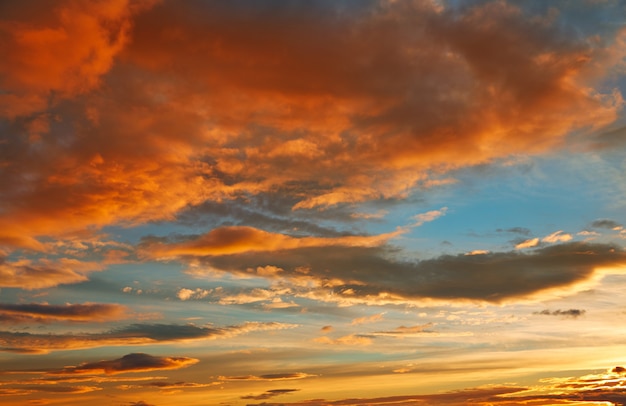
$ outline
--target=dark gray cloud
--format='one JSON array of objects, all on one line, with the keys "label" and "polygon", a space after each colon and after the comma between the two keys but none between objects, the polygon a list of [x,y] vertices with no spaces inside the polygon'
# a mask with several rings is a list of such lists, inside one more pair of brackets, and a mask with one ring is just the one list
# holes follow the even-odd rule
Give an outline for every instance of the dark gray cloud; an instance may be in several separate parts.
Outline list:
[{"label": "dark gray cloud", "polygon": [[500,228],[495,231],[500,232],[516,234],[526,236],[530,235],[531,231],[530,229],[522,227],[511,227],[513,228],[501,229]]},{"label": "dark gray cloud", "polygon": [[151,343],[185,341],[190,340],[224,338],[255,331],[275,330],[295,327],[295,325],[272,322],[248,322],[240,325],[221,327],[202,327],[194,325],[160,324],[134,324],[100,333],[82,334],[36,334],[25,332],[0,331],[0,351],[33,354],[57,350],[66,350],[107,346],[132,345],[142,345]]},{"label": "dark gray cloud", "polygon": [[626,144],[626,126],[602,133],[597,138],[595,146],[601,148],[623,148]]},{"label": "dark gray cloud", "polygon": [[241,254],[194,258],[216,268],[232,272],[249,274],[248,270],[269,265],[283,269],[279,276],[285,280],[307,278],[316,280],[322,286],[332,287],[336,295],[354,298],[374,297],[384,293],[391,294],[406,299],[432,298],[453,300],[464,299],[495,302],[527,296],[550,288],[565,287],[589,279],[597,267],[626,263],[626,254],[622,248],[613,245],[572,242],[540,248],[527,253],[515,251],[477,255],[446,255],[418,262],[409,262],[396,259],[400,252],[390,247],[317,247],[269,252],[250,252]]},{"label": "dark gray cloud", "polygon": [[306,373],[300,372],[294,373],[280,373],[259,375],[259,376],[254,375],[232,376],[221,376],[218,378],[222,381],[261,381],[268,380],[266,381],[287,380],[294,380],[307,378],[316,375],[311,375]]},{"label": "dark gray cloud", "polygon": [[591,226],[595,228],[600,228],[611,229],[622,226],[621,224],[613,220],[609,219],[599,219],[592,222]]},{"label": "dark gray cloud", "polygon": [[130,353],[118,359],[84,363],[78,366],[74,366],[66,367],[60,370],[48,372],[52,374],[112,374],[161,370],[177,369],[189,366],[198,362],[197,359],[185,357],[168,357],[154,356],[143,353]]},{"label": "dark gray cloud", "polygon": [[560,316],[573,318],[577,318],[585,314],[587,310],[581,309],[576,309],[560,310],[560,309],[552,311],[546,309],[539,312],[535,312],[534,314],[541,315],[556,316]]}]

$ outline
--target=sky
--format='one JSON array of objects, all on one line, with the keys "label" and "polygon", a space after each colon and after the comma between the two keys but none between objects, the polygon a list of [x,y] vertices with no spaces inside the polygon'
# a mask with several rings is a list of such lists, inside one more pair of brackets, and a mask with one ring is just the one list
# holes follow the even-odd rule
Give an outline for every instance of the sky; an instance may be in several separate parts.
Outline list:
[{"label": "sky", "polygon": [[626,111],[626,2],[614,0],[476,0],[231,0],[29,0],[0,2],[0,401],[1,405],[222,406],[425,406],[626,406]]}]

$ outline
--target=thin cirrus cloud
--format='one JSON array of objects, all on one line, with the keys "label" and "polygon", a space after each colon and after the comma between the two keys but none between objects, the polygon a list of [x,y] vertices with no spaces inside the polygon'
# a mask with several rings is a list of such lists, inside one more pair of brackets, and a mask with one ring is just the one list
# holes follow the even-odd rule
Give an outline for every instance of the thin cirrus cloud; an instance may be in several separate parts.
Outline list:
[{"label": "thin cirrus cloud", "polygon": [[317,375],[306,374],[308,373],[296,372],[298,373],[283,373],[267,374],[258,376],[254,375],[236,376],[220,376],[218,379],[221,381],[274,381],[293,380],[297,380],[312,377]]},{"label": "thin cirrus cloud", "polygon": [[[0,51],[9,63],[3,64],[3,147],[9,167],[0,180],[3,198],[0,241],[9,246],[41,249],[38,238],[109,225],[173,219],[179,211],[207,200],[228,201],[244,194],[257,195],[290,185],[309,184],[316,187],[298,191],[293,208],[305,210],[374,199],[405,197],[408,189],[452,182],[445,174],[448,170],[494,161],[512,154],[541,153],[558,147],[570,130],[601,127],[615,119],[620,103],[619,95],[591,90],[595,76],[614,67],[596,62],[613,61],[611,43],[595,43],[563,34],[548,18],[526,19],[518,8],[500,1],[448,12],[429,2],[390,2],[379,5],[377,12],[336,12],[335,8],[315,5],[270,9],[259,6],[241,10],[239,3],[116,2],[110,6],[80,1],[29,8],[15,2],[2,5],[7,22],[2,25],[5,44]],[[495,44],[488,48],[475,46],[487,40]],[[23,181],[20,189],[12,186],[17,176]],[[40,59],[25,58],[35,53]]]}]

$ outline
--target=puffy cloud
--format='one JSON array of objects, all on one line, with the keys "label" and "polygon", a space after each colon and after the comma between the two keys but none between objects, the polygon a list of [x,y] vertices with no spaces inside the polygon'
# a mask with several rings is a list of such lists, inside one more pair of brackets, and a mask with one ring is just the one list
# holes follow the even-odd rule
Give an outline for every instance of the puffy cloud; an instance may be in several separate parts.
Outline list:
[{"label": "puffy cloud", "polygon": [[200,299],[204,298],[210,294],[212,290],[209,290],[198,288],[194,290],[185,288],[181,288],[177,293],[177,297],[182,301],[185,301],[191,299]]},{"label": "puffy cloud", "polygon": [[90,303],[80,304],[53,305],[32,303],[30,304],[0,304],[0,320],[6,323],[39,322],[63,321],[86,322],[102,321],[124,319],[127,315],[127,307],[116,304],[94,304]]},{"label": "puffy cloud", "polygon": [[4,245],[42,250],[40,239],[113,224],[132,225],[154,220],[171,220],[184,209],[206,202],[222,202],[279,190],[292,201],[291,208],[306,210],[371,200],[404,198],[416,189],[454,182],[447,174],[448,170],[497,161],[513,154],[536,154],[559,148],[570,131],[598,128],[614,120],[622,102],[619,93],[593,91],[595,72],[607,70],[620,41],[593,41],[567,34],[547,15],[531,15],[502,1],[453,9],[431,2],[366,2],[349,12],[340,5],[295,3],[288,6],[243,6],[239,3],[113,1],[96,3],[78,0],[27,7],[20,3],[5,3],[0,24],[2,68],[0,179],[0,240]]},{"label": "puffy cloud", "polygon": [[2,7],[0,58],[5,62],[0,69],[0,86],[3,90],[0,100],[0,116],[12,118],[45,110],[50,102],[92,90],[100,84],[102,76],[110,70],[116,56],[128,42],[132,16],[152,1],[117,0],[106,2],[81,1],[45,2],[35,7],[26,3],[6,3]]}]

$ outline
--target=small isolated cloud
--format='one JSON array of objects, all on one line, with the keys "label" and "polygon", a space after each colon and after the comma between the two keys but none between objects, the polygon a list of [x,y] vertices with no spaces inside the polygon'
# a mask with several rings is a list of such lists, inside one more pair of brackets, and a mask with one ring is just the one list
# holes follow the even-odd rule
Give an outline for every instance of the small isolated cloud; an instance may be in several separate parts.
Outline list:
[{"label": "small isolated cloud", "polygon": [[289,394],[293,392],[299,391],[299,389],[272,389],[274,390],[269,390],[261,394],[257,395],[252,395],[242,396],[241,399],[256,400],[266,400],[280,395]]},{"label": "small isolated cloud", "polygon": [[617,366],[613,368],[612,367],[611,372],[614,373],[622,375],[626,374],[626,368],[625,368],[621,366]]},{"label": "small isolated cloud", "polygon": [[618,230],[622,229],[623,225],[613,220],[607,219],[599,219],[592,222],[591,225],[594,228],[600,228],[605,229]]},{"label": "small isolated cloud", "polygon": [[379,336],[401,337],[408,336],[412,336],[431,335],[435,332],[430,328],[434,327],[434,323],[427,323],[427,324],[412,326],[400,326],[392,330],[384,331],[380,331],[372,333],[372,335]]},{"label": "small isolated cloud", "polygon": [[219,376],[219,381],[272,381],[295,380],[302,379],[316,376],[318,375],[314,375],[300,372],[294,373],[281,373],[260,375],[228,376]]},{"label": "small isolated cloud", "polygon": [[530,235],[530,229],[522,227],[511,227],[513,228],[503,229],[496,229],[496,232],[504,232],[509,233],[522,235],[526,236]]},{"label": "small isolated cloud", "polygon": [[529,248],[536,247],[539,243],[540,242],[538,238],[531,238],[533,239],[528,239],[522,242],[517,244],[515,247],[517,249],[524,249]]},{"label": "small isolated cloud", "polygon": [[208,290],[197,288],[194,290],[185,288],[181,288],[177,293],[177,297],[182,301],[193,299],[200,299],[204,298],[210,294],[212,290]]},{"label": "small isolated cloud", "polygon": [[161,392],[166,393],[175,393],[183,389],[187,389],[206,388],[221,384],[218,382],[200,383],[194,382],[190,382],[180,381],[176,382],[158,381],[155,381],[146,383],[133,385],[124,384],[116,386],[119,390],[129,390],[141,388],[158,388]]},{"label": "small isolated cloud", "polygon": [[577,318],[585,314],[587,310],[581,309],[576,309],[560,310],[551,311],[547,309],[539,312],[535,312],[534,314],[541,315],[556,316],[560,316],[572,318]]},{"label": "small isolated cloud", "polygon": [[143,401],[140,401],[136,402],[132,402],[128,405],[131,406],[156,406],[153,404],[149,404]]},{"label": "small isolated cloud", "polygon": [[115,360],[107,360],[82,364],[78,366],[70,366],[57,371],[49,372],[53,374],[116,374],[134,372],[144,372],[149,371],[178,369],[187,367],[197,363],[199,359],[184,357],[164,357],[154,356],[143,353],[132,353]]},{"label": "small isolated cloud", "polygon": [[577,235],[585,237],[595,237],[600,235],[600,233],[594,231],[584,230],[579,232],[578,231]]},{"label": "small isolated cloud", "polygon": [[134,288],[130,286],[127,286],[121,289],[123,293],[127,293],[130,294],[134,293],[135,294],[140,295],[144,292],[143,291],[142,289]]},{"label": "small isolated cloud", "polygon": [[569,241],[573,238],[571,234],[565,233],[561,230],[559,230],[541,239],[542,242],[550,243],[565,242]]},{"label": "small isolated cloud", "polygon": [[443,207],[438,210],[434,210],[419,214],[412,217],[415,222],[411,225],[414,227],[418,227],[424,224],[435,220],[445,215],[448,209],[447,207]]},{"label": "small isolated cloud", "polygon": [[358,318],[352,320],[351,325],[356,325],[374,323],[380,321],[384,319],[384,314],[386,313],[378,313],[380,314],[375,314],[370,316],[366,316]]},{"label": "small isolated cloud", "polygon": [[263,308],[268,310],[277,309],[284,309],[289,308],[300,307],[300,305],[292,301],[287,302],[283,301],[280,297],[275,297],[270,303],[266,303],[262,305]]},{"label": "small isolated cloud", "polygon": [[490,251],[486,250],[473,250],[464,254],[468,256],[475,255],[482,255],[489,254]]},{"label": "small isolated cloud", "polygon": [[313,341],[322,344],[346,346],[366,346],[372,344],[372,340],[369,336],[354,334],[349,335],[340,337],[341,338],[334,339],[324,336],[313,339]]},{"label": "small isolated cloud", "polygon": [[321,331],[326,332],[328,332],[333,331],[333,327],[329,325],[325,326],[324,325],[321,329]]}]

